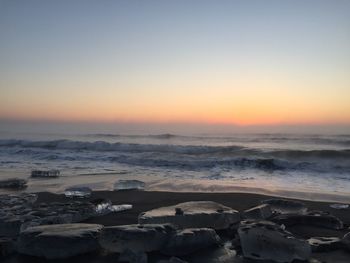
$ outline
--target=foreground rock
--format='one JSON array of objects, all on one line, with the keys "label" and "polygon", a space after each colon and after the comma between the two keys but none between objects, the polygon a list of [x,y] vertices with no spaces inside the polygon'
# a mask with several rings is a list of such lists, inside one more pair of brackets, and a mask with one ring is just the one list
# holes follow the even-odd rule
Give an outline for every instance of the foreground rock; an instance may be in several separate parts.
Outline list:
[{"label": "foreground rock", "polygon": [[12,194],[8,195],[0,195],[0,205],[3,209],[7,207],[21,205],[31,205],[36,202],[37,198],[38,198],[36,194],[28,193],[23,193],[19,194],[15,194],[17,195]]},{"label": "foreground rock", "polygon": [[136,252],[147,252],[158,251],[163,247],[170,237],[175,230],[173,226],[169,225],[151,224],[153,225],[129,225],[117,226],[105,227],[102,231],[99,240],[101,247],[108,251],[121,253],[127,250],[130,250]]},{"label": "foreground rock", "polygon": [[349,251],[350,251],[350,232],[346,234],[345,234],[343,238],[342,239],[342,244],[343,244],[345,249]]},{"label": "foreground rock", "polygon": [[33,170],[31,173],[31,177],[36,178],[56,178],[60,176],[60,172],[61,171],[52,169],[53,170]]},{"label": "foreground rock", "polygon": [[286,226],[301,225],[311,225],[319,227],[327,228],[332,229],[339,230],[344,228],[343,222],[338,218],[332,215],[326,214],[328,213],[318,212],[309,212],[306,214],[302,215],[292,214],[288,214],[280,215],[274,218],[273,221]]},{"label": "foreground rock", "polygon": [[341,210],[345,210],[349,208],[349,205],[347,204],[339,204],[335,203],[337,204],[330,204],[329,206],[334,209]]},{"label": "foreground rock", "polygon": [[248,220],[246,221],[242,221],[238,231],[244,257],[252,259],[265,260],[271,260],[277,262],[291,262],[296,259],[303,260],[309,259],[311,254],[311,247],[306,241],[297,239],[290,233],[284,230],[276,224],[266,221],[252,221]]},{"label": "foreground rock", "polygon": [[266,199],[268,200],[264,200],[260,203],[270,205],[271,210],[275,213],[282,214],[291,214],[289,213],[296,214],[304,214],[307,212],[307,208],[304,203],[300,202],[301,201],[296,201],[284,199]]},{"label": "foreground rock", "polygon": [[170,259],[157,261],[157,263],[187,263],[189,262],[180,259],[176,257],[171,257]]},{"label": "foreground rock", "polygon": [[5,257],[15,252],[15,240],[13,239],[8,238],[0,237],[0,260],[1,258],[1,257]]},{"label": "foreground rock", "polygon": [[48,204],[44,203],[38,204],[33,204],[38,197],[34,194],[22,194],[20,195],[0,195],[0,204],[1,208],[0,213],[0,236],[16,237],[23,229],[24,231],[27,227],[49,224],[60,224],[80,222],[96,215],[97,215],[96,208],[92,203],[88,202],[73,201],[68,203],[59,203],[55,202]]},{"label": "foreground rock", "polygon": [[0,195],[0,208],[1,206],[0,215],[0,236],[5,236],[9,237],[18,235],[19,232],[24,219],[22,219],[21,215],[30,212],[33,204],[37,199],[37,195],[33,194],[22,194],[18,195]]},{"label": "foreground rock", "polygon": [[98,249],[99,247],[97,239],[100,232],[103,226],[95,224],[63,224],[59,225],[49,225],[32,227],[22,232],[21,232],[18,243],[18,251],[23,254],[32,256],[43,257],[47,259],[51,259],[66,258],[94,251]]},{"label": "foreground rock", "polygon": [[170,223],[180,228],[204,228],[225,229],[240,221],[240,216],[238,211],[215,202],[207,201],[197,201],[193,202],[187,202],[167,207],[163,207],[139,214],[139,224],[159,224]]},{"label": "foreground rock", "polygon": [[307,240],[311,247],[313,252],[323,252],[335,250],[342,248],[342,244],[340,238],[336,237],[313,237]]},{"label": "foreground rock", "polygon": [[272,210],[270,205],[266,204],[261,204],[263,205],[260,205],[244,211],[243,213],[243,217],[249,219],[266,219],[270,218],[273,214]]},{"label": "foreground rock", "polygon": [[118,180],[114,185],[114,190],[120,191],[121,190],[144,190],[145,187],[145,183],[141,181],[137,180]]},{"label": "foreground rock", "polygon": [[217,247],[219,248],[214,248],[202,250],[189,256],[185,259],[189,261],[187,262],[196,263],[229,263],[242,262],[237,258],[237,254],[235,250],[232,250],[225,247]]},{"label": "foreground rock", "polygon": [[0,188],[11,189],[23,189],[27,187],[27,181],[23,179],[15,178],[12,179],[0,180]]},{"label": "foreground rock", "polygon": [[134,251],[129,249],[127,249],[120,253],[118,262],[122,262],[137,263],[147,263],[148,261],[148,256],[146,253],[138,251]]},{"label": "foreground rock", "polygon": [[162,249],[160,253],[171,256],[181,256],[194,253],[199,250],[214,247],[219,247],[222,243],[220,237],[216,234],[215,230],[207,228],[197,228],[193,229],[187,229],[181,230],[172,235],[169,240]]}]

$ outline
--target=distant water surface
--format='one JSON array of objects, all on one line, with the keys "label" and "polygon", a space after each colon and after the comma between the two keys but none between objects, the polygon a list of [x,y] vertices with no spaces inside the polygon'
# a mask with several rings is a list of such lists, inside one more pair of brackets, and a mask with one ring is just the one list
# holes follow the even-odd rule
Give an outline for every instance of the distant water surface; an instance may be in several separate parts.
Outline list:
[{"label": "distant water surface", "polygon": [[0,132],[0,178],[15,177],[28,178],[32,169],[61,169],[62,178],[50,180],[29,179],[29,190],[41,191],[46,190],[58,192],[70,184],[88,185],[96,189],[112,189],[114,181],[119,179],[136,178],[149,182],[149,189],[156,190],[191,191],[232,191],[234,187],[259,188],[271,191],[279,191],[284,190],[317,193],[330,193],[350,196],[350,135],[344,134],[337,135],[301,134],[232,134],[226,135],[204,134],[190,135],[164,134],[142,135],[107,134],[78,134],[74,135],[56,134],[17,134]]}]

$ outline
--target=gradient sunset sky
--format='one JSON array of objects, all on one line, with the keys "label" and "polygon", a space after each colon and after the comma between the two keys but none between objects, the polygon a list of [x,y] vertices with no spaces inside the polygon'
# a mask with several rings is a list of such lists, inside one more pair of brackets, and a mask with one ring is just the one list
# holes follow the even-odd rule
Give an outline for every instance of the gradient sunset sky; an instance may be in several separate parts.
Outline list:
[{"label": "gradient sunset sky", "polygon": [[93,121],[210,123],[231,124],[350,124],[350,0],[293,0],[191,1],[187,0],[129,1],[70,1],[0,0],[0,118],[8,120]]}]

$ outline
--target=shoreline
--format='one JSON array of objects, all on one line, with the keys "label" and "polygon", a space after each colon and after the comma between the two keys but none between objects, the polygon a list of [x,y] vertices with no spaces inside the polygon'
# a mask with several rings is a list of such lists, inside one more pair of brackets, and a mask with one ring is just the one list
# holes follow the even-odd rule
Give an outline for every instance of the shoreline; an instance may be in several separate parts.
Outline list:
[{"label": "shoreline", "polygon": [[[258,205],[264,200],[278,197],[269,195],[246,193],[203,193],[152,191],[127,190],[123,191],[93,191],[91,196],[83,199],[79,198],[73,198],[73,200],[79,200],[89,201],[101,198],[111,200],[113,204],[133,204],[133,209],[114,214],[114,213],[90,219],[85,222],[90,223],[96,223],[106,225],[113,225],[136,224],[138,215],[143,212],[165,206],[169,206],[184,202],[193,201],[213,201],[232,208],[241,212],[245,210]],[[287,200],[302,201],[311,210],[327,212],[341,219],[346,225],[350,225],[350,208],[342,210],[333,209],[329,206],[333,202],[314,201],[291,198],[282,198]],[[72,199],[64,196],[64,194],[57,194],[46,192],[39,192],[37,203],[46,202],[46,203],[67,201]],[[325,236],[333,231],[325,230]],[[345,232],[340,231],[341,234],[345,234]]]},{"label": "shoreline", "polygon": [[[247,194],[268,196],[276,198],[284,198],[297,200],[318,202],[337,203],[350,204],[350,194],[342,193],[323,193],[317,192],[295,191],[281,189],[279,190],[271,190],[263,188],[256,188],[240,186],[232,187],[231,190],[224,190],[220,191],[204,190],[204,191],[200,189],[191,191],[186,189],[182,190],[183,191],[177,190],[175,191],[171,189],[155,189],[152,187],[145,187],[144,192],[176,193],[187,194]],[[1,189],[0,194],[6,194],[29,193],[49,193],[57,195],[63,195],[65,190],[61,189],[56,191],[33,191],[30,187],[23,189]],[[115,190],[107,189],[103,188],[95,189],[92,188],[93,192],[116,192]],[[85,186],[90,187],[90,184],[83,184],[79,185],[73,185],[76,186]]]},{"label": "shoreline", "polygon": [[[145,191],[156,192],[193,193],[222,193],[226,194],[233,193],[239,193],[258,194],[284,198],[289,198],[310,201],[345,203],[350,203],[350,193],[343,192],[323,191],[318,189],[314,190],[309,187],[300,187],[296,189],[292,189],[271,184],[260,184],[260,182],[254,182],[225,180],[193,179],[163,178],[151,175],[139,176],[133,176],[128,173],[110,173],[101,175],[84,175],[70,176],[64,175],[57,178],[32,178],[28,176],[24,176],[25,172],[1,171],[0,176],[1,180],[15,178],[23,179],[27,181],[27,188],[18,190],[0,189],[0,194],[18,193],[23,192],[32,193],[36,193],[45,191],[57,194],[63,194],[66,188],[74,186],[82,186],[91,188],[94,191],[113,191],[113,183],[119,180],[138,180],[146,182]],[[256,187],[257,184],[261,187]]]}]

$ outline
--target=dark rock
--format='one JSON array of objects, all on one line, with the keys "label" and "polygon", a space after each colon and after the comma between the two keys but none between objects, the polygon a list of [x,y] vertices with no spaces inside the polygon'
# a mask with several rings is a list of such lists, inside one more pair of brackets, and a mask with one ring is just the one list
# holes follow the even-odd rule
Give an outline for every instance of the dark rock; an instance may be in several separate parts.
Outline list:
[{"label": "dark rock", "polygon": [[33,170],[31,173],[31,177],[36,178],[56,178],[60,176],[60,172],[61,171],[52,169],[53,170]]},{"label": "dark rock", "polygon": [[95,224],[62,224],[58,225],[48,225],[32,227],[21,232],[18,243],[18,251],[23,254],[51,259],[66,258],[94,251],[98,249],[99,247],[97,239],[100,232],[103,226]]},{"label": "dark rock", "polygon": [[243,213],[243,217],[249,219],[266,219],[270,218],[273,214],[271,207],[267,204],[263,204],[258,206],[257,206],[244,211]]},{"label": "dark rock", "polygon": [[332,215],[327,214],[320,212],[308,212],[308,213],[304,215],[296,214],[289,214],[279,215],[273,218],[272,220],[277,223],[279,224],[283,224],[288,227],[288,226],[299,225],[311,225],[319,227],[327,228],[336,230],[343,229],[344,226],[342,221],[338,218]]},{"label": "dark rock", "polygon": [[161,250],[161,253],[171,256],[181,256],[194,253],[195,252],[202,249],[206,249],[212,247],[217,247],[222,245],[221,239],[219,237],[213,229],[205,228],[197,228],[193,229],[187,229],[181,230],[173,234],[165,245]]},{"label": "dark rock", "polygon": [[336,237],[313,237],[307,240],[311,247],[313,252],[323,252],[335,250],[342,248],[342,244],[340,238]]},{"label": "dark rock", "polygon": [[187,202],[167,207],[163,207],[148,211],[139,215],[139,224],[159,224],[170,223],[180,228],[203,228],[226,229],[232,225],[240,221],[240,216],[239,212],[233,209],[211,201],[196,201],[192,202]]},{"label": "dark rock", "polygon": [[15,189],[22,189],[27,187],[27,181],[23,179],[15,178],[11,179],[1,180],[0,183],[0,188]]},{"label": "dark rock", "polygon": [[95,207],[91,202],[84,202],[74,201],[67,203],[53,203],[49,205],[44,203],[38,204],[33,204],[37,198],[36,195],[30,194],[23,194],[19,195],[0,195],[0,202],[1,208],[0,215],[0,236],[16,236],[23,230],[29,227],[48,224],[62,224],[79,222],[97,215]]},{"label": "dark rock", "polygon": [[350,232],[346,234],[345,233],[344,238],[343,236],[341,243],[342,241],[343,246],[346,250],[350,251]]},{"label": "dark rock", "polygon": [[276,213],[285,214],[293,213],[294,214],[303,214],[307,212],[307,208],[304,203],[300,202],[301,201],[296,201],[284,199],[280,199],[274,198],[275,199],[270,199],[264,200],[260,203],[270,205],[271,210]]},{"label": "dark rock", "polygon": [[278,225],[268,221],[258,221],[249,220],[241,222],[241,226],[238,230],[244,257],[257,260],[269,260],[277,262],[291,262],[296,259],[303,260],[309,259],[311,254],[311,247],[306,241],[297,239],[290,233],[286,231]]},{"label": "dark rock", "polygon": [[101,247],[108,251],[120,253],[128,249],[132,251],[141,252],[146,252],[157,251],[161,249],[165,244],[168,240],[173,232],[176,231],[174,227],[170,225],[153,224],[151,225],[128,225],[105,227],[102,231],[99,240]]},{"label": "dark rock", "polygon": [[146,263],[148,262],[148,258],[146,253],[137,251],[136,253],[135,251],[128,249],[126,249],[120,254],[119,259],[120,262],[139,263]]},{"label": "dark rock", "polygon": [[0,236],[0,258],[3,257],[5,257],[15,252],[15,240],[13,239],[3,237],[1,238]]},{"label": "dark rock", "polygon": [[189,262],[180,259],[176,257],[171,257],[171,258],[167,260],[162,260],[156,262],[158,263],[187,263]]},{"label": "dark rock", "polygon": [[13,215],[9,213],[5,216],[0,217],[0,236],[9,237],[16,236],[20,233],[21,229],[22,222],[21,218],[15,215]]},{"label": "dark rock", "polygon": [[334,209],[341,210],[345,210],[349,208],[349,205],[347,204],[339,204],[335,203],[337,204],[330,204],[329,206]]},{"label": "dark rock", "polygon": [[216,248],[212,248],[199,251],[184,258],[189,261],[187,262],[196,263],[230,263],[241,262],[237,257],[236,251],[234,250],[229,249],[225,247],[218,247]]}]

